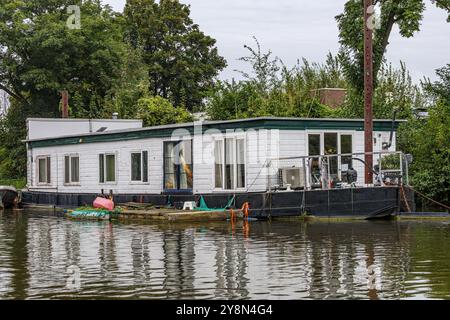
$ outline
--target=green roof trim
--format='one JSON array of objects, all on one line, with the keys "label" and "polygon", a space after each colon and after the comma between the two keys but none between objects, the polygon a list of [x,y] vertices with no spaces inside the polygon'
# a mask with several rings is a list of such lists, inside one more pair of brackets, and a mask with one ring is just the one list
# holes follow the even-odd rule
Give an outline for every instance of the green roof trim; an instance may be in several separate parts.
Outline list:
[{"label": "green roof trim", "polygon": [[[242,130],[246,131],[252,129],[307,130],[347,130],[364,131],[364,124],[363,120],[344,119],[311,119],[289,118],[255,118],[230,121],[208,121],[202,123],[202,133],[207,130],[214,129],[224,132],[227,130]],[[134,140],[150,138],[161,138],[170,137],[174,130],[180,129],[185,130],[192,135],[194,132],[194,123],[188,123],[186,124],[172,125],[115,131],[99,133],[92,133],[88,134],[26,141],[30,148],[35,148],[52,146],[71,145],[90,143],[113,142]],[[374,131],[390,131],[392,126],[392,120],[374,120]],[[401,123],[396,120],[394,127],[395,131]]]}]

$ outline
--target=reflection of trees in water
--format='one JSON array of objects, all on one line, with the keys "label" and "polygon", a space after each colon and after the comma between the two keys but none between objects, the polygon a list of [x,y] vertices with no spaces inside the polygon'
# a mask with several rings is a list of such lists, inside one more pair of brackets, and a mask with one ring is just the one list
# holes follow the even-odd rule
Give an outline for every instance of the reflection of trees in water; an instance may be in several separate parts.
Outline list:
[{"label": "reflection of trees in water", "polygon": [[[6,238],[12,240],[8,245],[10,267],[12,273],[10,280],[10,289],[7,296],[16,299],[26,299],[28,290],[30,274],[27,266],[28,264],[27,238],[28,234],[27,230],[28,226],[27,218],[20,214],[11,214],[11,217],[5,217],[1,224],[5,227],[0,231],[5,233]],[[2,256],[5,253],[1,252]]]},{"label": "reflection of trees in water", "polygon": [[[411,287],[409,294],[404,294],[405,297],[413,296],[418,290],[423,295],[433,298],[441,298],[450,299],[450,252],[449,248],[450,240],[450,223],[430,222],[426,224],[409,223],[414,226],[411,233],[410,247],[411,249],[409,255],[411,261],[411,265],[408,271],[406,279]],[[424,283],[428,283],[427,287],[423,288]],[[429,228],[431,224],[435,228]]]}]

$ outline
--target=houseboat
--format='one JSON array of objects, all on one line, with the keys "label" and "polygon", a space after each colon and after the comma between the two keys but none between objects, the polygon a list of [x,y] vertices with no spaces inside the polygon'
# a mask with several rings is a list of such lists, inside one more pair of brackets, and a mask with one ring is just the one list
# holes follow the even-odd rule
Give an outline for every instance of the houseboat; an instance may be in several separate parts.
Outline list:
[{"label": "houseboat", "polygon": [[251,216],[262,218],[306,214],[322,216],[368,216],[384,210],[401,210],[401,184],[407,178],[408,158],[396,149],[396,130],[402,121],[374,120],[373,144],[374,184],[364,184],[364,122],[360,119],[259,118],[225,121],[206,121],[150,127],[143,127],[140,120],[107,119],[103,120],[81,119],[27,119],[28,135],[25,141],[27,148],[27,187],[22,196],[24,202],[72,207],[90,204],[99,193],[112,193],[117,203],[138,202],[179,207],[186,201],[199,201],[200,197],[212,208],[223,208],[232,201],[237,208],[248,201]]}]

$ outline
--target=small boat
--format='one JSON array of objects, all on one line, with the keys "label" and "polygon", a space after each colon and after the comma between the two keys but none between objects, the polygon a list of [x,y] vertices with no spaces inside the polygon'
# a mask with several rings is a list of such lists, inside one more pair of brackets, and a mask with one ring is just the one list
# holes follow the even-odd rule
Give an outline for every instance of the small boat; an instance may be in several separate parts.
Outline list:
[{"label": "small boat", "polygon": [[66,217],[74,219],[91,220],[110,220],[111,218],[111,214],[115,212],[113,212],[106,210],[96,210],[82,209],[84,210],[79,210],[69,211],[65,213]]},{"label": "small boat", "polygon": [[16,189],[16,188],[9,186],[0,186],[0,208],[12,208],[17,205],[18,201],[18,193]]}]

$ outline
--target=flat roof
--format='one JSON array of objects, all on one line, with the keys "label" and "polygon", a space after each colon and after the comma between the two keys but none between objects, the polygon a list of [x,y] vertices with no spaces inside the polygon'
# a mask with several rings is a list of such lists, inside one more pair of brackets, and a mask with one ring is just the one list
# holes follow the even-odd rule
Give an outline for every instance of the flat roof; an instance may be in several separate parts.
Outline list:
[{"label": "flat roof", "polygon": [[115,122],[142,122],[142,119],[93,119],[73,118],[27,118],[26,120],[27,122],[32,121],[39,121],[66,122],[87,122],[91,121],[98,122],[110,121]]},{"label": "flat roof", "polygon": [[[194,133],[193,128],[197,126],[202,126],[203,131],[210,129],[217,129],[223,131],[233,129],[240,129],[244,130],[253,129],[269,129],[292,130],[320,129],[327,130],[351,130],[362,131],[364,128],[364,119],[322,118],[303,118],[281,117],[259,117],[233,120],[202,121],[137,128],[115,130],[82,134],[61,136],[49,138],[23,140],[23,142],[29,143],[31,147],[42,147],[46,146],[102,142],[117,141],[140,139],[155,137],[170,137],[174,129],[187,129],[190,133]],[[390,131],[392,126],[392,119],[374,119],[374,131]],[[401,122],[406,122],[406,120],[396,120],[394,128],[396,130]],[[135,120],[130,120],[122,119],[128,121],[137,121]],[[66,121],[69,119],[62,119]]]}]

